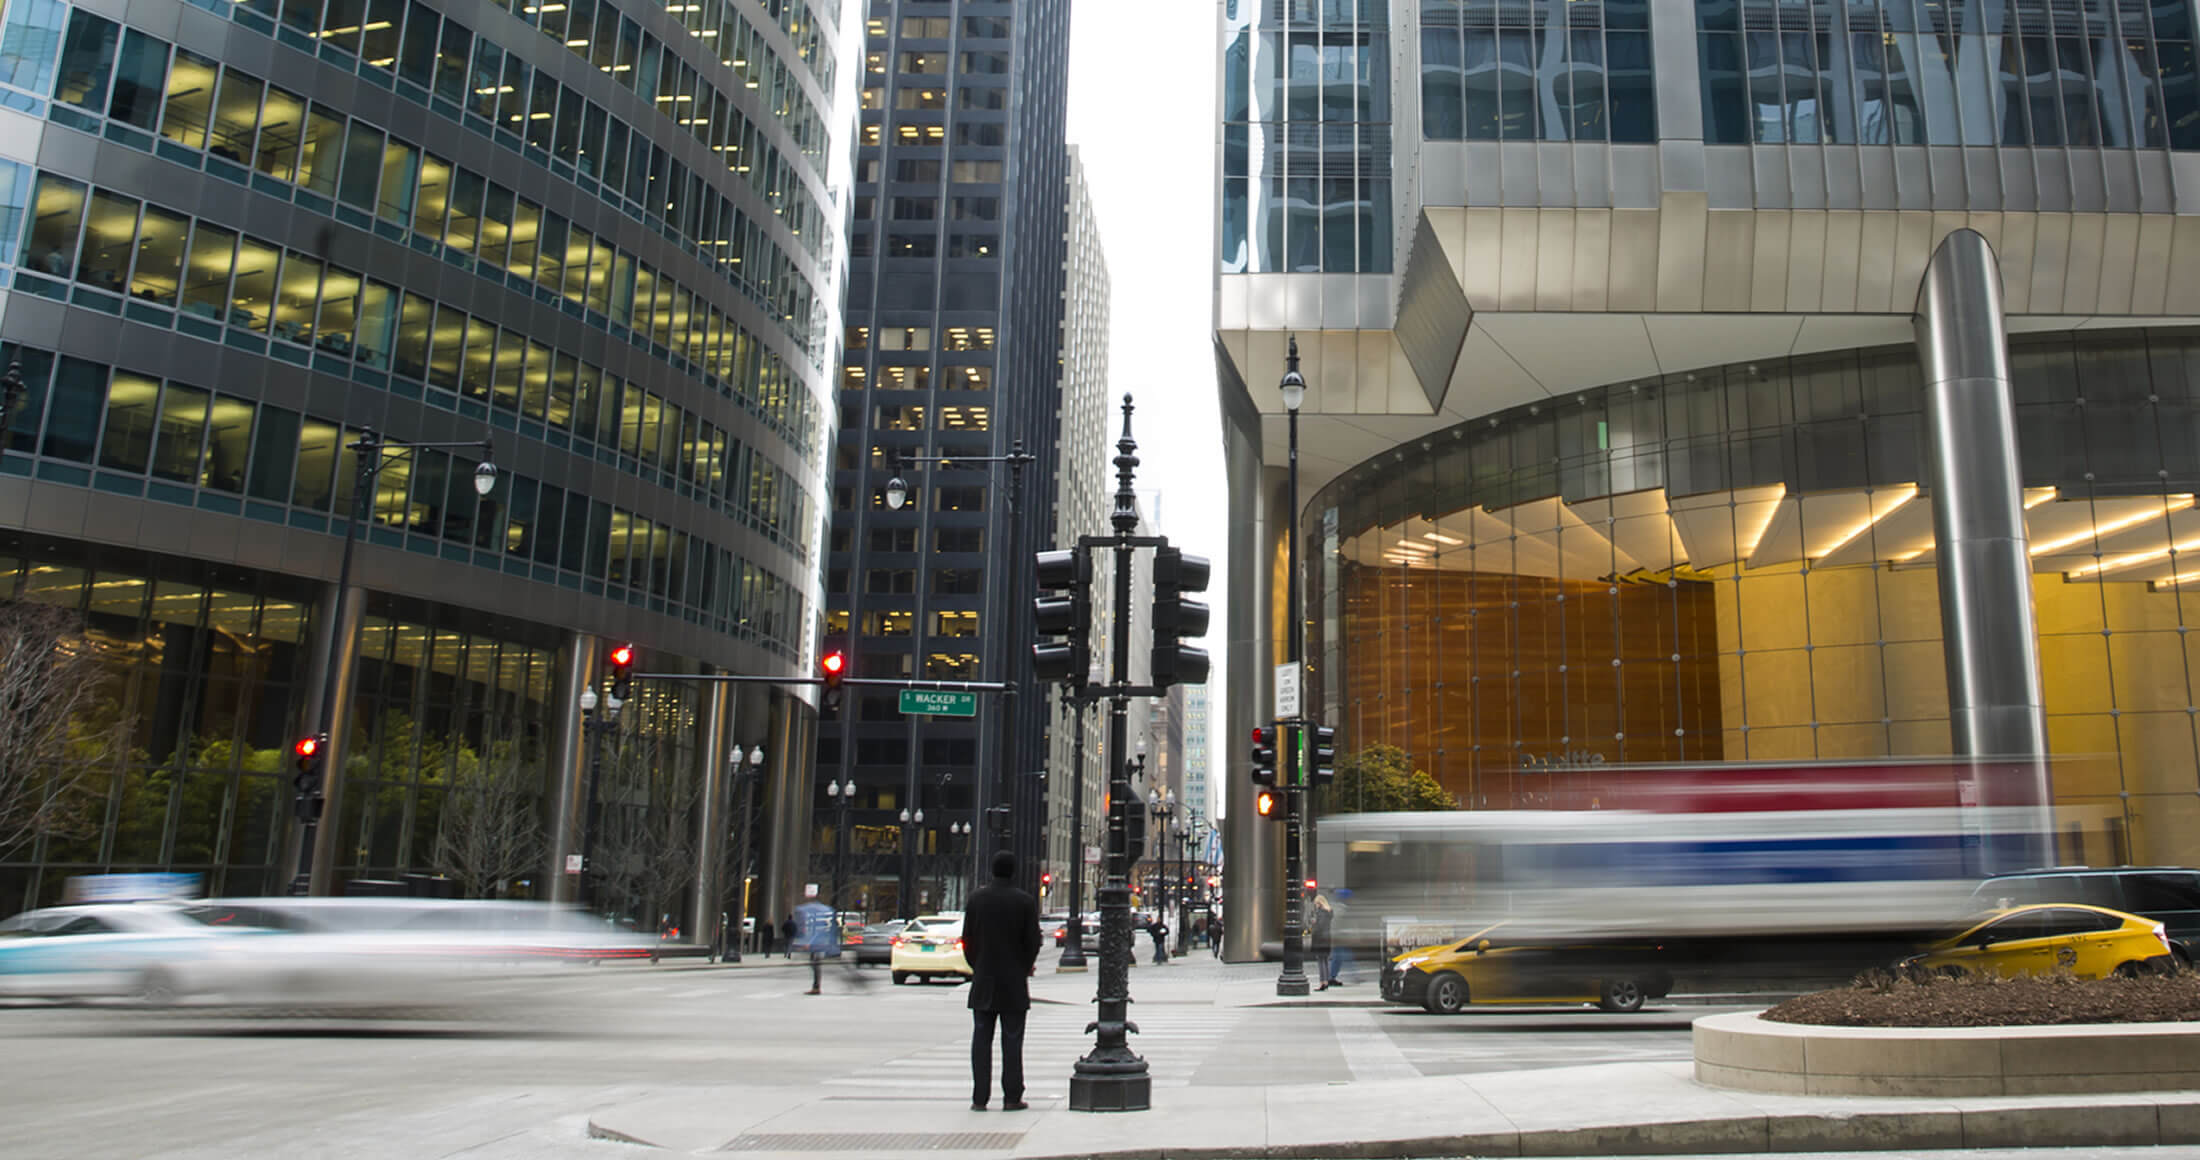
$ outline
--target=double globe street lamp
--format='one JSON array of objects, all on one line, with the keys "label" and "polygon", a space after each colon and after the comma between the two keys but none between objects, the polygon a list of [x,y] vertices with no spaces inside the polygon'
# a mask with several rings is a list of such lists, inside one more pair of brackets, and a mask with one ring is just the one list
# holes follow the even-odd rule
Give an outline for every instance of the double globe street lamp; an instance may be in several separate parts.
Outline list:
[{"label": "double globe street lamp", "polygon": [[847,857],[847,817],[858,789],[852,776],[844,780],[831,781],[826,788],[826,793],[835,806],[835,847],[836,851],[834,884],[832,901],[834,937],[839,938],[840,914],[844,906],[842,895]]}]

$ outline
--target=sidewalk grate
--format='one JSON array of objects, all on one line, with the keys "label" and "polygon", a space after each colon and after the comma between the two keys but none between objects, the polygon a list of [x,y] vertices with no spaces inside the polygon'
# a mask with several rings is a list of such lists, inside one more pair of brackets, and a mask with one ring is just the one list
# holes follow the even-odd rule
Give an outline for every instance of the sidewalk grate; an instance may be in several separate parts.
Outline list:
[{"label": "sidewalk grate", "polygon": [[725,1152],[873,1151],[888,1152],[1008,1151],[1018,1147],[1024,1132],[844,1133],[772,1133],[744,1134],[718,1150]]}]

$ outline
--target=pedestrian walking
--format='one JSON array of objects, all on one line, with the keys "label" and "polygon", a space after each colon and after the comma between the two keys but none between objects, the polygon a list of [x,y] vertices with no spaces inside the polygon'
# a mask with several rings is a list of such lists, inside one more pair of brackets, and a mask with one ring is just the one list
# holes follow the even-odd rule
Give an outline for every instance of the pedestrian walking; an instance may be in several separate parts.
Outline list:
[{"label": "pedestrian walking", "polygon": [[990,1095],[992,1046],[996,1025],[1000,1032],[1002,1109],[1025,1110],[1022,1048],[1030,1000],[1028,979],[1033,974],[1041,943],[1036,899],[1012,884],[1018,864],[1012,851],[996,851],[991,862],[993,882],[973,895],[966,908],[963,927],[964,954],[972,970],[968,1007],[973,1013],[972,1066],[974,1110],[986,1110]]},{"label": "pedestrian walking", "polygon": [[806,994],[821,995],[821,972],[822,960],[829,957],[838,957],[841,952],[840,940],[834,928],[834,915],[830,908],[817,900],[812,886],[809,900],[797,909],[793,918],[798,929],[796,948],[808,955],[812,971],[812,986]]},{"label": "pedestrian walking", "polygon": [[[783,937],[783,956],[791,959],[794,949],[794,945],[798,932],[798,926],[794,915],[790,914],[781,922],[780,930]],[[814,900],[814,894],[809,896]]]},{"label": "pedestrian walking", "polygon": [[1154,948],[1154,963],[1159,964],[1166,964],[1168,960],[1166,944],[1168,929],[1158,914],[1154,914],[1146,926],[1146,931],[1152,939]]},{"label": "pedestrian walking", "polygon": [[1317,892],[1312,902],[1309,917],[1310,951],[1321,977],[1320,991],[1335,985],[1331,972],[1331,951],[1333,914],[1329,900],[1325,895]]},{"label": "pedestrian walking", "polygon": [[1219,915],[1209,917],[1208,921],[1210,945],[1215,958],[1219,959],[1224,939],[1224,931],[1222,919]]},{"label": "pedestrian walking", "polygon": [[760,941],[760,952],[763,958],[768,958],[771,953],[774,939],[775,926],[767,920],[758,924],[758,934]]},{"label": "pedestrian walking", "polygon": [[1341,934],[1348,928],[1344,918],[1352,892],[1348,889],[1339,888],[1330,893],[1331,913],[1331,950],[1327,967],[1327,976],[1331,985],[1343,985],[1350,981],[1344,976],[1353,967],[1355,960],[1350,945]]}]

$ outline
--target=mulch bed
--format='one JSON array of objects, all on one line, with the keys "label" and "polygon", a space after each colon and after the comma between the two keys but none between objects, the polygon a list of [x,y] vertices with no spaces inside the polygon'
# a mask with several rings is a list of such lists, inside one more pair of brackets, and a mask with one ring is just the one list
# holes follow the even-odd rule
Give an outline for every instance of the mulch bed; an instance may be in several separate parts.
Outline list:
[{"label": "mulch bed", "polygon": [[2081,980],[2067,975],[2008,979],[1981,977],[1902,977],[1874,971],[1846,987],[1803,995],[1780,1004],[1762,1014],[1765,1020],[1810,1025],[1873,1027],[1961,1027],[2200,1021],[2200,974],[2189,971],[2170,976]]}]

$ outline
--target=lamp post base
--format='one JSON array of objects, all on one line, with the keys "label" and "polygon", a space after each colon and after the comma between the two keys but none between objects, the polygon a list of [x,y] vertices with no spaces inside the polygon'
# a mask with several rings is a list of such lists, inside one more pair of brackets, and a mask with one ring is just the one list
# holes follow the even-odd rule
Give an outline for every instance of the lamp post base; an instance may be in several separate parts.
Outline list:
[{"label": "lamp post base", "polygon": [[1303,971],[1287,968],[1277,979],[1275,993],[1280,997],[1298,997],[1310,995],[1310,982]]},{"label": "lamp post base", "polygon": [[1151,1077],[1143,1072],[1144,1064],[1141,1059],[1138,1074],[1086,1074],[1081,1071],[1072,1075],[1068,1103],[1069,1110],[1091,1112],[1121,1112],[1149,1110],[1151,1106]]}]

